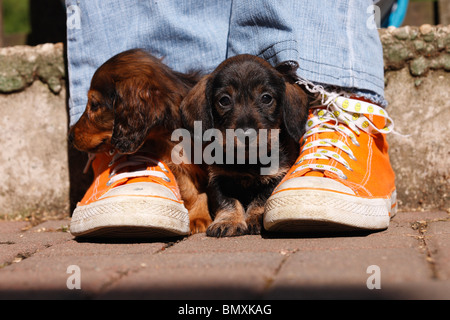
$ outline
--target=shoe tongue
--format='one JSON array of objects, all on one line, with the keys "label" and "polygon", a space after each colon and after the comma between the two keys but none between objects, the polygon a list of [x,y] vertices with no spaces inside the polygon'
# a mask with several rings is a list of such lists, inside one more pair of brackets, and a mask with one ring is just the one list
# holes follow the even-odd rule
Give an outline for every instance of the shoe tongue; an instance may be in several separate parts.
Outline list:
[{"label": "shoe tongue", "polygon": [[369,114],[365,114],[366,118],[370,121],[371,121],[374,126],[380,130],[384,128],[386,125],[386,118],[379,116]]},{"label": "shoe tongue", "polygon": [[112,156],[110,156],[106,153],[98,153],[93,160],[91,165],[94,173],[94,176],[97,176],[103,172],[108,169],[110,161],[112,160]]}]

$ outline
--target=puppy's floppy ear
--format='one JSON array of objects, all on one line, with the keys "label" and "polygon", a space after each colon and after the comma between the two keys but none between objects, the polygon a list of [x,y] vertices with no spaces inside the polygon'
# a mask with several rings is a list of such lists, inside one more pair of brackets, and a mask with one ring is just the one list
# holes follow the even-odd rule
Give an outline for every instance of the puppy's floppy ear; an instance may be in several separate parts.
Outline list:
[{"label": "puppy's floppy ear", "polygon": [[298,77],[296,73],[298,68],[299,68],[299,64],[296,61],[290,60],[279,63],[275,68],[276,70],[282,74],[286,81],[290,83],[295,83],[293,82],[297,81]]},{"label": "puppy's floppy ear", "polygon": [[295,83],[298,78],[296,72],[299,66],[296,61],[285,61],[276,66],[275,69],[282,74],[285,80],[286,87],[283,106],[282,107],[282,112],[284,124],[289,134],[295,141],[299,141],[305,131],[305,124],[308,116],[309,100],[308,94],[303,90],[301,86]]},{"label": "puppy's floppy ear", "polygon": [[210,100],[211,91],[212,91],[210,80],[211,76],[210,75],[206,75],[192,88],[182,101],[180,108],[181,118],[184,126],[192,133],[194,130],[194,121],[202,121],[202,131],[213,127],[213,123],[212,108]]},{"label": "puppy's floppy ear", "polygon": [[303,135],[305,131],[305,126],[308,114],[309,102],[308,95],[304,92],[300,86],[296,84],[286,83],[286,89],[285,93],[284,102],[282,108],[283,121],[288,133],[295,141],[299,141]]},{"label": "puppy's floppy ear", "polygon": [[[120,81],[116,85],[114,104],[114,123],[111,141],[112,146],[116,148],[121,153],[134,153],[144,143],[146,138],[149,133],[151,126],[150,124],[154,122],[151,118],[158,117],[158,110],[151,110],[153,103],[151,102],[152,98],[151,89],[150,85],[146,79],[138,77],[139,78],[128,79]],[[150,116],[153,111],[154,115]]]}]

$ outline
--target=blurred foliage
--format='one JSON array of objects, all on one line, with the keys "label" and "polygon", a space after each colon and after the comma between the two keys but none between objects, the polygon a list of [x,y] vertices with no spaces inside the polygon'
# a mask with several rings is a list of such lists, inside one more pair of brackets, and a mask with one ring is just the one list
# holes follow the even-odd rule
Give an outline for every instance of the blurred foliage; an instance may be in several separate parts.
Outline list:
[{"label": "blurred foliage", "polygon": [[24,33],[29,33],[31,30],[30,24],[29,1],[33,0],[2,0],[3,8],[3,30],[5,34]]}]

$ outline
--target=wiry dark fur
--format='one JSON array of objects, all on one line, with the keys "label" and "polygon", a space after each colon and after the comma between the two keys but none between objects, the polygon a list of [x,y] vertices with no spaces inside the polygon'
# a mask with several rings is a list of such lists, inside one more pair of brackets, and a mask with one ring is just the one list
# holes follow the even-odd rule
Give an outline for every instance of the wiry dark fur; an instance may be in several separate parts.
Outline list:
[{"label": "wiry dark fur", "polygon": [[[217,128],[226,136],[226,129],[280,129],[279,141],[280,147],[278,172],[268,175],[262,175],[260,170],[263,164],[211,164],[208,168],[209,175],[208,194],[209,209],[215,220],[207,229],[207,235],[219,237],[224,236],[235,236],[249,233],[258,234],[261,229],[264,206],[267,199],[297,158],[299,151],[299,141],[304,132],[308,108],[308,95],[295,82],[298,63],[291,61],[281,64],[275,68],[263,59],[250,55],[240,55],[228,59],[218,66],[213,73],[202,78],[184,99],[181,105],[182,120],[186,128],[193,132],[194,121],[202,121],[202,129]],[[222,147],[226,155],[226,142]]]}]

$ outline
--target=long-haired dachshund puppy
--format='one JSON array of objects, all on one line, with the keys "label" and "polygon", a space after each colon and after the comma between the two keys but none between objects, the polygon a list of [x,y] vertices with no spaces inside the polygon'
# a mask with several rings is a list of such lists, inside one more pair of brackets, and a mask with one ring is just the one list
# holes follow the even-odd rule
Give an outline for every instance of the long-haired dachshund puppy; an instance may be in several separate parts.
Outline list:
[{"label": "long-haired dachshund puppy", "polygon": [[[220,131],[225,138],[221,139],[221,148],[215,152],[223,151],[223,161],[218,161],[208,166],[209,177],[208,194],[209,209],[215,221],[207,228],[206,235],[218,237],[260,233],[265,202],[299,155],[299,140],[303,134],[307,117],[309,97],[302,88],[295,83],[295,73],[298,67],[297,62],[289,61],[281,64],[275,68],[263,59],[250,55],[238,55],[224,61],[210,74],[203,77],[184,99],[181,106],[181,113],[186,129],[194,131],[195,121],[201,121],[203,131],[212,128]],[[266,164],[261,157],[260,149],[269,150],[270,158],[278,161],[274,170],[265,173],[261,171]],[[235,134],[233,138],[229,139],[230,128]],[[237,133],[239,129],[242,135],[240,140]]]},{"label": "long-haired dachshund puppy", "polygon": [[88,94],[88,101],[85,111],[77,123],[70,129],[69,138],[77,149],[91,153],[105,152],[114,149],[123,154],[130,154],[135,152],[145,144],[158,158],[169,166],[177,180],[184,203],[189,212],[191,232],[204,232],[211,221],[208,210],[205,189],[207,175],[206,170],[195,164],[173,164],[171,160],[171,152],[175,144],[171,140],[171,135],[174,130],[181,127],[180,106],[182,100],[192,87],[196,84],[200,77],[198,73],[185,74],[176,72],[172,70],[158,59],[142,49],[132,49],[118,54],[107,61],[97,69],[93,76]]}]

